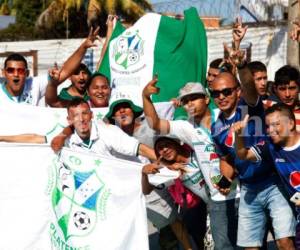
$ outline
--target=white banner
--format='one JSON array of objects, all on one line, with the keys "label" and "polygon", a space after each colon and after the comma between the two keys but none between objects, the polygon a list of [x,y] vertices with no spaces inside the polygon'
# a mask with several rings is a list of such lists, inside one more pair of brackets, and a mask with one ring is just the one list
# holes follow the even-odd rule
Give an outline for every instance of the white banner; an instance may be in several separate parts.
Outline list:
[{"label": "white banner", "polygon": [[48,146],[32,145],[18,145],[10,144],[5,146],[0,146],[1,158],[0,163],[2,167],[2,178],[0,184],[0,220],[3,226],[0,243],[0,250],[21,249],[36,250],[61,249],[112,249],[133,250],[148,249],[148,240],[145,205],[144,199],[141,190],[141,165],[121,160],[109,159],[98,155],[77,153],[67,149],[63,149],[59,158],[54,154]]},{"label": "white banner", "polygon": [[[1,116],[0,129],[0,135],[11,135],[25,133],[33,133],[43,135],[50,133],[54,136],[55,135],[62,131],[62,128],[68,125],[67,120],[67,109],[63,108],[50,108],[33,106],[25,104],[20,104],[9,101],[4,103],[0,104],[0,112]],[[171,102],[163,102],[159,103],[154,103],[159,116],[165,119],[173,119],[175,109]],[[100,120],[104,118],[108,111],[108,108],[92,108],[94,120]]]},{"label": "white banner", "polygon": [[[20,104],[8,101],[4,103],[0,104],[0,112],[1,116],[0,129],[0,135],[8,135],[24,133],[33,133],[43,135],[45,135],[50,132],[57,134],[62,131],[62,128],[68,125],[67,120],[67,109],[63,108],[50,108],[33,106],[25,104]],[[108,112],[108,108],[93,108],[94,119],[97,120],[103,119],[106,113]]]}]

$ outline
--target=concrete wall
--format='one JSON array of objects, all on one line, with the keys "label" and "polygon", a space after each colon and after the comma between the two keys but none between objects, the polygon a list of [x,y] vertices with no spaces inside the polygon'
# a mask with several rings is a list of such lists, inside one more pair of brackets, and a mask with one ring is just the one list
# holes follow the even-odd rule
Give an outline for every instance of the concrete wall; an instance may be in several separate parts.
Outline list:
[{"label": "concrete wall", "polygon": [[[252,43],[252,60],[260,60],[268,65],[269,79],[272,80],[274,76],[275,71],[286,63],[287,26],[278,25],[276,26],[255,27],[249,28],[244,41]],[[54,62],[57,62],[60,66],[81,43],[84,39],[70,39],[68,40],[49,40],[20,42],[9,42],[0,43],[0,52],[9,51],[15,51],[38,50],[38,66],[39,74],[46,73],[48,68],[52,66]],[[207,30],[208,44],[208,62],[216,58],[223,56],[223,42],[231,42],[231,28],[221,28],[214,30]],[[101,43],[99,47],[93,48],[94,60],[94,66],[97,62],[100,54]],[[0,67],[3,67],[4,58],[0,58]],[[29,65],[32,63],[32,59],[28,57]]]}]

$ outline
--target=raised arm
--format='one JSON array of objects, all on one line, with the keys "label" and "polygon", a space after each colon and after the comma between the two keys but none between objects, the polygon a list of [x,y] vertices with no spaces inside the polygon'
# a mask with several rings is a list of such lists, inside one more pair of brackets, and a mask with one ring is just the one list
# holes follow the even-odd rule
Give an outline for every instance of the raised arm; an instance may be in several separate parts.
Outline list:
[{"label": "raised arm", "polygon": [[299,42],[300,40],[300,22],[298,21],[294,21],[293,24],[293,28],[290,33],[290,38],[294,41],[295,41]]},{"label": "raised arm", "polygon": [[46,103],[51,107],[55,107],[60,108],[66,107],[68,105],[69,101],[60,99],[58,96],[58,87],[60,83],[59,78],[59,77],[61,70],[58,69],[57,65],[55,65],[54,68],[50,69],[48,73],[49,77],[48,82],[48,84],[46,88],[45,99]]},{"label": "raised arm", "polygon": [[245,100],[249,105],[254,106],[256,105],[258,100],[259,96],[256,90],[253,76],[250,70],[247,66],[246,62],[245,53],[246,52],[238,50],[234,50],[231,48],[227,48],[229,47],[225,44],[224,43],[224,48],[227,52],[229,56],[226,60],[232,65],[235,70],[233,70],[233,72],[237,70],[240,81],[242,91],[242,95]]},{"label": "raised arm", "polygon": [[53,68],[49,70],[49,78],[45,96],[46,102],[49,106],[54,107],[66,107],[70,101],[63,100],[59,98],[57,92],[58,86],[74,73],[78,68],[88,48],[96,46],[93,42],[97,39],[100,39],[98,35],[99,27],[95,30],[91,29],[89,35],[85,40],[79,47],[67,60],[59,70],[56,64]]},{"label": "raised arm", "polygon": [[243,26],[242,21],[240,17],[236,18],[236,21],[233,26],[232,36],[233,40],[232,46],[234,50],[239,50],[241,42],[245,35],[248,28],[248,26]]},{"label": "raised arm", "polygon": [[92,27],[88,36],[75,52],[69,57],[65,63],[64,63],[59,76],[59,83],[61,83],[67,79],[69,77],[76,71],[85,55],[87,49],[93,47],[97,46],[94,44],[95,40],[100,40],[100,38],[98,35],[99,27],[97,27],[94,31]]},{"label": "raised arm", "polygon": [[254,80],[252,74],[246,65],[246,54],[245,52],[240,50],[240,45],[247,31],[248,27],[249,26],[243,26],[241,18],[237,18],[233,28],[233,34],[232,32],[233,42],[233,52],[236,56],[234,63],[237,68],[237,71],[240,79],[243,96],[245,100],[249,105],[253,106],[257,104],[258,97],[259,97],[255,87]]},{"label": "raised arm", "polygon": [[161,119],[159,118],[151,99],[151,95],[159,93],[159,88],[155,86],[158,80],[155,76],[145,87],[142,94],[143,100],[143,105],[145,116],[150,127],[161,134],[168,134],[170,130],[170,125],[168,120]]},{"label": "raised arm", "polygon": [[101,64],[105,54],[111,37],[117,20],[117,16],[113,15],[108,15],[107,22],[106,21],[107,28],[107,32],[106,34],[105,41],[101,50],[101,52],[99,60],[96,67],[97,69],[99,68]]},{"label": "raised arm", "polygon": [[252,106],[256,105],[259,97],[255,87],[254,80],[252,74],[246,65],[246,55],[245,51],[240,51],[240,45],[247,31],[248,26],[243,26],[241,18],[237,18],[233,28],[232,36],[233,40],[232,44],[232,48],[230,48],[224,43],[224,48],[228,55],[228,59],[224,59],[233,66],[233,74],[238,73],[240,80],[242,91],[243,97],[248,104]]},{"label": "raised arm", "polygon": [[259,96],[256,90],[253,76],[249,68],[245,65],[243,67],[239,67],[238,70],[238,72],[240,80],[242,92],[242,95],[245,100],[250,106],[254,106],[257,104]]}]

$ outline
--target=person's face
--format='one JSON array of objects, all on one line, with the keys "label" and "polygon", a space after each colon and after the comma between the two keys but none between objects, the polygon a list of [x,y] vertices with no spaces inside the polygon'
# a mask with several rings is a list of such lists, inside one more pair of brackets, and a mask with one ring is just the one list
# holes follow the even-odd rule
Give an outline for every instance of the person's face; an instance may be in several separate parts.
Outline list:
[{"label": "person's face", "polygon": [[172,161],[176,161],[176,158],[178,155],[177,149],[175,144],[172,144],[172,141],[162,139],[157,143],[156,148],[159,154],[162,158],[163,159],[170,162]]},{"label": "person's face", "polygon": [[77,72],[71,76],[71,81],[73,85],[78,91],[80,93],[84,93],[86,89],[86,86],[89,76],[87,72],[83,70],[82,70],[78,72]]},{"label": "person's face", "polygon": [[190,118],[194,117],[198,117],[202,118],[205,114],[209,102],[209,98],[204,95],[200,94],[192,94],[182,98],[181,103]]},{"label": "person's face", "polygon": [[275,92],[280,101],[289,106],[294,106],[298,100],[299,88],[296,82],[294,81],[290,81],[289,84],[284,84],[275,86],[274,89]]},{"label": "person's face", "polygon": [[88,139],[90,135],[91,129],[91,120],[93,116],[93,114],[88,105],[88,104],[83,103],[75,107],[70,107],[69,111],[68,112],[68,117],[67,117],[69,124],[73,124],[74,127],[77,133],[81,139]]},{"label": "person's face", "polygon": [[220,74],[220,70],[216,68],[211,68],[211,66],[208,70],[206,79],[208,84],[209,89],[211,87],[211,83],[213,82],[217,75],[218,76]]},{"label": "person's face", "polygon": [[27,77],[29,73],[25,66],[25,63],[22,61],[8,61],[6,66],[3,70],[3,74],[6,79],[6,87],[8,91],[11,95],[16,96],[20,95],[22,93],[26,78]]},{"label": "person's face", "polygon": [[258,95],[262,96],[266,95],[267,91],[267,72],[265,71],[258,71],[253,74],[253,77],[255,85],[256,90],[258,94]]},{"label": "person's face", "polygon": [[127,126],[128,126],[134,123],[134,114],[129,104],[127,103],[121,103],[117,105],[116,104],[114,115],[115,124],[118,124],[121,128]]},{"label": "person's face", "polygon": [[227,75],[229,73],[222,73],[224,74],[220,77],[216,78],[212,83],[211,88],[211,96],[218,107],[221,111],[228,115],[232,114],[233,113],[236,107],[241,93],[240,89],[237,85],[233,78]]},{"label": "person's face", "polygon": [[101,76],[94,77],[88,89],[88,94],[90,98],[90,100],[94,107],[107,107],[109,103],[110,93],[111,95],[111,90],[109,84],[105,78]]},{"label": "person's face", "polygon": [[294,127],[294,122],[280,112],[278,111],[274,111],[276,112],[271,113],[266,116],[266,125],[267,133],[270,137],[272,141],[274,144],[278,144],[284,147],[289,137],[290,135],[291,137],[291,132]]}]

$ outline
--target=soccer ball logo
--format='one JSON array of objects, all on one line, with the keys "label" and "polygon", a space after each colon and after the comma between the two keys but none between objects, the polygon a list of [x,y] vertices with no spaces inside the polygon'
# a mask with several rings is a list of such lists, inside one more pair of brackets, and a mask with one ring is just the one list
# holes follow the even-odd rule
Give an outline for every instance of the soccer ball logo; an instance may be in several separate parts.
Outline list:
[{"label": "soccer ball logo", "polygon": [[78,211],[74,214],[73,219],[74,223],[76,227],[80,230],[87,230],[89,227],[91,223],[89,216],[84,212],[80,211]]},{"label": "soccer ball logo", "polygon": [[139,58],[139,54],[137,53],[138,52],[130,51],[128,55],[128,63],[129,65],[133,64],[137,62]]}]

